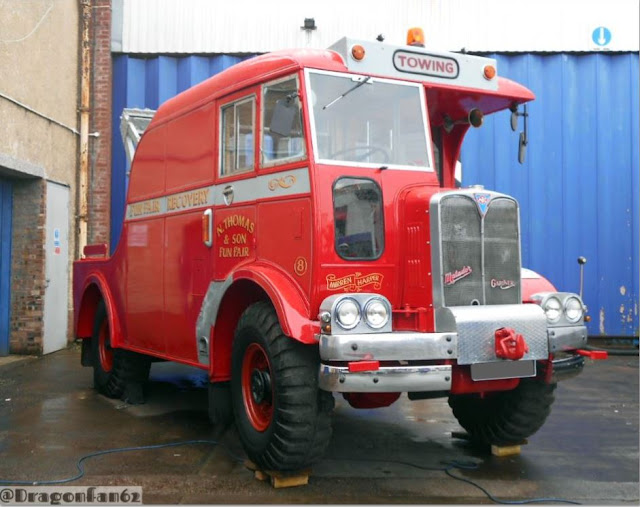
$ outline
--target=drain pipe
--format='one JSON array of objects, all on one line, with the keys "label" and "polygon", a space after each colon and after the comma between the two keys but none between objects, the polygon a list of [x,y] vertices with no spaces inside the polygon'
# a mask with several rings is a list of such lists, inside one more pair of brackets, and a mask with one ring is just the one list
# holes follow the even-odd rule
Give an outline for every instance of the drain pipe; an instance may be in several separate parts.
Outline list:
[{"label": "drain pipe", "polygon": [[90,29],[92,12],[91,7],[91,0],[79,0],[81,9],[81,68],[80,75],[81,87],[79,112],[80,116],[80,132],[79,159],[80,165],[77,205],[78,231],[78,238],[76,248],[76,258],[81,258],[88,239],[88,207],[89,141],[90,92],[91,80],[91,54]]}]

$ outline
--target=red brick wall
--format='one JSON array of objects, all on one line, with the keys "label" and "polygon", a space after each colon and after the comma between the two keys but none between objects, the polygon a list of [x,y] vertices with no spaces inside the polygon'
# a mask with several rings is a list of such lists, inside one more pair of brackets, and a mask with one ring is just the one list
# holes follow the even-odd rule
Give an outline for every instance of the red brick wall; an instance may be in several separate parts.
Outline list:
[{"label": "red brick wall", "polygon": [[46,185],[45,179],[15,180],[13,182],[12,272],[10,335],[10,354],[42,354],[42,346],[45,282],[45,252],[44,248],[45,238]]},{"label": "red brick wall", "polygon": [[91,124],[91,132],[99,132],[99,138],[91,137],[91,169],[89,183],[89,210],[88,243],[109,243],[110,231],[111,160],[112,130],[111,126],[112,104],[112,64],[110,42],[111,44],[111,0],[93,0],[92,17],[92,30],[91,37],[93,42],[92,59],[92,84],[91,95],[92,101]]}]

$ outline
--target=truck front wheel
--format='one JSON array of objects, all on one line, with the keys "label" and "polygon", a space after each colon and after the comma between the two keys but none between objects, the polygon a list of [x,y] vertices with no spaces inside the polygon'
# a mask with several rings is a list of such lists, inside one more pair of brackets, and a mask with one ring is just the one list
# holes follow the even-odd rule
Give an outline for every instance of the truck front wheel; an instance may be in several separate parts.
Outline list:
[{"label": "truck front wheel", "polygon": [[522,379],[516,389],[510,391],[487,393],[482,397],[478,394],[450,395],[449,403],[458,422],[467,432],[474,443],[481,446],[518,444],[539,430],[550,413],[554,397],[555,384],[548,384],[536,379]]},{"label": "truck front wheel", "polygon": [[318,460],[322,455],[331,437],[331,421],[330,417],[334,402],[332,395],[318,388],[318,375],[319,359],[317,347],[302,344],[283,334],[275,310],[269,302],[258,302],[248,308],[240,318],[235,334],[232,351],[232,370],[231,393],[236,425],[245,450],[252,461],[265,470],[294,470],[303,468]]},{"label": "truck front wheel", "polygon": [[150,368],[150,359],[146,356],[125,350],[112,348],[111,343],[109,321],[103,300],[98,304],[94,324],[94,331],[92,337],[91,352],[94,375],[94,387],[101,393],[112,398],[120,398],[124,396],[128,383],[142,383],[148,379]]}]

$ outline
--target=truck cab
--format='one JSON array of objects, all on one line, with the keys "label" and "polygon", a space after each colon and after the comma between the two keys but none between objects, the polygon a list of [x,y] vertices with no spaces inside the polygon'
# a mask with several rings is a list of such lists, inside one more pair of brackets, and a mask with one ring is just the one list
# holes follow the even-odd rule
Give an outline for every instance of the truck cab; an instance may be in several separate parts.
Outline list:
[{"label": "truck cab", "polygon": [[319,460],[330,438],[333,395],[339,393],[355,408],[384,407],[406,392],[411,400],[445,396],[472,440],[481,445],[517,443],[538,430],[548,416],[557,380],[581,372],[584,361],[577,349],[586,344],[585,307],[579,295],[557,291],[546,279],[521,267],[519,206],[512,197],[477,186],[457,188],[454,171],[466,130],[481,126],[484,115],[516,107],[535,98],[527,88],[497,75],[496,62],[488,58],[344,38],[326,50],[303,49],[270,53],[246,60],[167,101],[157,110],[135,149],[121,238],[113,255],[107,258],[105,245],[89,245],[74,266],[75,335],[83,341],[83,364],[93,366],[96,388],[112,397],[126,396],[127,388],[146,379],[152,359],[177,361],[207,370],[210,382],[210,414],[216,423],[234,420],[249,458],[266,469],[297,469]]}]

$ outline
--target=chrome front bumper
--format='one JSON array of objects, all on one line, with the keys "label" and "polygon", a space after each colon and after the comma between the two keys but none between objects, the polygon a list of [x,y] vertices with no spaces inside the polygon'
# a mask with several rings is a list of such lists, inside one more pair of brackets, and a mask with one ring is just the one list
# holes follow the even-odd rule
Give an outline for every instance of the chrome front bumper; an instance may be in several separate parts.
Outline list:
[{"label": "chrome front bumper", "polygon": [[[494,333],[504,319],[497,319],[491,324],[485,318],[475,325],[473,317],[479,314],[474,311],[458,311],[453,315],[457,325],[456,331],[433,333],[403,332],[371,333],[363,334],[317,335],[321,360],[319,375],[320,389],[335,392],[406,392],[447,391],[451,389],[451,366],[446,364],[424,365],[381,366],[373,371],[350,371],[347,363],[366,361],[439,361],[454,359],[460,364],[490,363],[503,361],[495,356]],[[587,337],[586,327],[582,325],[539,329],[540,319],[537,305],[520,305],[521,319],[527,323],[535,322],[535,347],[524,356],[523,360],[548,360],[549,354],[579,348],[585,345]],[[574,364],[565,368],[565,362],[558,362],[558,380],[577,374],[582,369]],[[517,331],[521,327],[515,321],[513,326]],[[512,314],[508,320],[514,321],[518,317]],[[525,339],[532,344],[525,330]]]},{"label": "chrome front bumper", "polygon": [[323,361],[394,360],[424,360],[451,359],[457,357],[457,333],[428,333],[406,332],[393,332],[389,333],[352,334],[332,335],[317,335],[320,348],[320,356]]},{"label": "chrome front bumper", "polygon": [[404,392],[427,391],[447,391],[451,389],[451,365],[381,367],[377,371],[356,372],[350,372],[348,368],[322,364],[320,368],[319,381],[319,387],[324,390],[334,392]]},{"label": "chrome front bumper", "polygon": [[549,352],[553,353],[567,350],[571,350],[583,347],[587,345],[587,328],[581,325],[579,326],[557,327],[548,329]]}]

